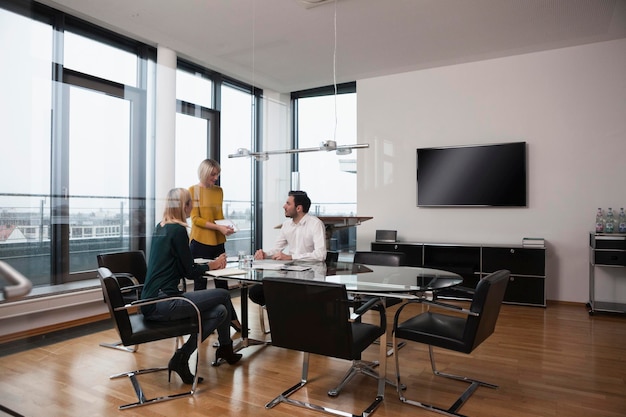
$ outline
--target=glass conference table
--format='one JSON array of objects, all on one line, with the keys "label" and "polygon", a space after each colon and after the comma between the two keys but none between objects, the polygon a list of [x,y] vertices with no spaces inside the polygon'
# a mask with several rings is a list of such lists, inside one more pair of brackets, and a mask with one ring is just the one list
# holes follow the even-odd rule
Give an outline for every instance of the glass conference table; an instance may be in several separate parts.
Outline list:
[{"label": "glass conference table", "polygon": [[402,266],[398,267],[369,265],[338,261],[327,265],[323,262],[255,260],[251,269],[245,270],[237,268],[237,263],[229,263],[225,269],[206,272],[209,276],[238,281],[241,285],[241,321],[242,327],[241,340],[234,348],[239,350],[252,345],[268,344],[269,342],[250,339],[248,327],[248,287],[262,282],[265,277],[284,277],[344,284],[348,292],[354,294],[411,299],[417,299],[424,298],[425,293],[434,292],[457,285],[462,282],[462,277],[455,273],[447,271],[427,268]]}]

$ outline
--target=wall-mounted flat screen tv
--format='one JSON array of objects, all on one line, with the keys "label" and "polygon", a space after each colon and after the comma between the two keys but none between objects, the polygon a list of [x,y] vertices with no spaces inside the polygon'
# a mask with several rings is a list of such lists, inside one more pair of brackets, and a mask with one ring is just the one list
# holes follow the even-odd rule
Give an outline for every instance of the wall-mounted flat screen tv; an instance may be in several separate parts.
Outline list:
[{"label": "wall-mounted flat screen tv", "polygon": [[506,143],[471,146],[424,148],[417,148],[417,207],[433,206],[469,206],[492,207],[527,207],[526,142]]}]

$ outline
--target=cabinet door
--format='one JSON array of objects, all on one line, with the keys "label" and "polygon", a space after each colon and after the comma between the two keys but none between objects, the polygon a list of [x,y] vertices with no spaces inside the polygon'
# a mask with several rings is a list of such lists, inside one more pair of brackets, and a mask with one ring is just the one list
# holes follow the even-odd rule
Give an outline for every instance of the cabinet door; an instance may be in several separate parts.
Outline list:
[{"label": "cabinet door", "polygon": [[433,245],[424,245],[424,266],[432,268],[442,269],[457,273],[465,277],[472,277],[480,272],[480,248],[472,246]]},{"label": "cabinet door", "polygon": [[422,256],[422,251],[423,245],[419,244],[407,244],[393,243],[371,242],[371,251],[384,251],[404,253],[406,257],[406,262],[407,266],[420,267],[423,265]]},{"label": "cabinet door", "polygon": [[482,260],[482,271],[485,273],[491,273],[501,269],[509,270],[511,274],[536,276],[545,277],[545,249],[541,248],[483,247]]},{"label": "cabinet door", "polygon": [[[474,288],[480,279],[480,247],[468,246],[436,245],[424,245],[424,266],[426,267],[444,270],[456,273],[462,276],[463,280],[462,287]],[[442,291],[442,295],[456,297],[454,289]]]},{"label": "cabinet door", "polygon": [[518,304],[522,304],[538,306],[545,306],[545,279],[537,277],[518,277],[511,275],[504,297],[504,302]]}]

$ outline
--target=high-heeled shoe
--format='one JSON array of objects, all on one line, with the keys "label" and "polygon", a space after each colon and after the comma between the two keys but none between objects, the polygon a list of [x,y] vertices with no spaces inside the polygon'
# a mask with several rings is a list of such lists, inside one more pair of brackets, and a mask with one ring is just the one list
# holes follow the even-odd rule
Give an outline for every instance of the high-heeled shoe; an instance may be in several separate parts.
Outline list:
[{"label": "high-heeled shoe", "polygon": [[242,327],[240,322],[236,319],[231,321],[230,325],[236,332],[240,332],[242,331]]},{"label": "high-heeled shoe", "polygon": [[216,351],[216,358],[215,363],[218,363],[219,359],[224,359],[227,363],[231,365],[236,363],[242,358],[242,354],[235,353],[233,350],[233,346],[232,343],[227,345],[219,346]]},{"label": "high-heeled shoe", "polygon": [[[173,371],[179,375],[179,376],[185,384],[193,384],[194,376],[189,369],[189,356],[184,354],[178,349],[170,360],[168,364],[168,382],[172,381],[171,380],[171,372]],[[198,377],[198,382],[203,382],[203,377]]]}]

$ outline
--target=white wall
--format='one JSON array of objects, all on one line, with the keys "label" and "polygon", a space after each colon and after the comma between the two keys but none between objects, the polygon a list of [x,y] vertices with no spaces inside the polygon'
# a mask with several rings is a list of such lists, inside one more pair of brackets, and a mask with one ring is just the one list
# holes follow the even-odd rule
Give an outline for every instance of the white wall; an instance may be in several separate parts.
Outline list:
[{"label": "white wall", "polygon": [[[358,214],[375,218],[359,226],[357,248],[368,251],[376,229],[397,229],[400,241],[520,244],[524,236],[539,236],[547,239],[547,299],[585,303],[588,299],[588,235],[592,228],[597,207],[626,207],[626,39],[613,41],[357,81],[358,131],[359,142],[370,143],[371,148],[358,152]],[[529,203],[527,208],[416,208],[416,148],[421,147],[507,142],[527,141]],[[610,283],[604,291],[626,302],[626,279],[621,279],[622,285]]]}]

